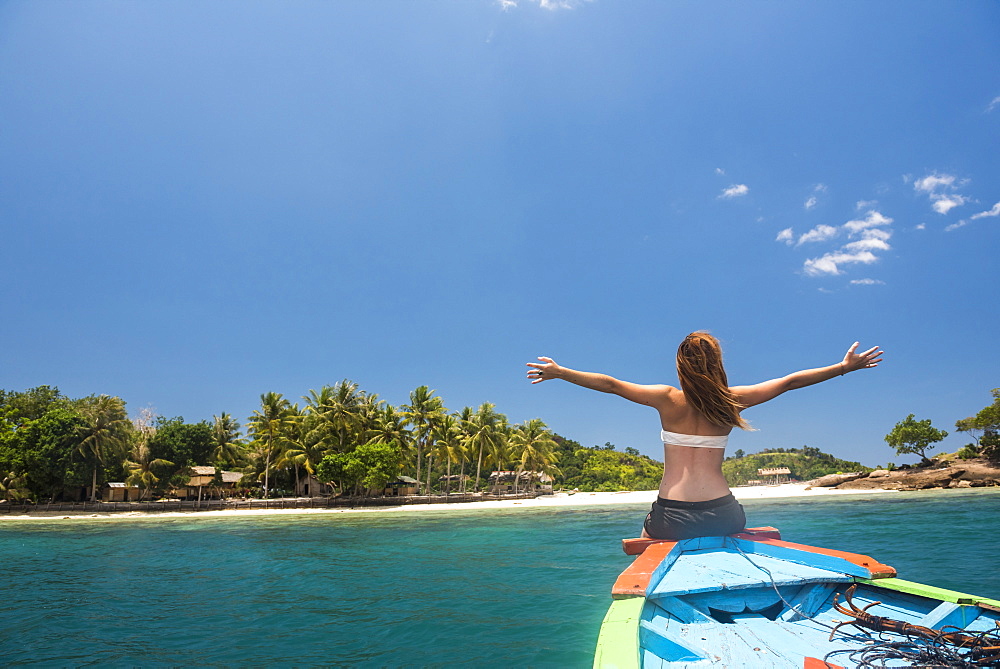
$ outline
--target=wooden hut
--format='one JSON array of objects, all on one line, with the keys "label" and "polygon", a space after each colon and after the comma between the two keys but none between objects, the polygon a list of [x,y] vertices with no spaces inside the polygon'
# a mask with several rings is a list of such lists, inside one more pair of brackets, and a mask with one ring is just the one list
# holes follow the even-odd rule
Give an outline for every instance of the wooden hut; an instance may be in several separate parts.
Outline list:
[{"label": "wooden hut", "polygon": [[779,467],[775,468],[759,468],[757,473],[772,485],[777,485],[788,481],[788,478],[791,473],[789,468],[785,467]]},{"label": "wooden hut", "polygon": [[384,496],[397,496],[414,495],[418,494],[418,480],[407,476],[399,476],[395,481],[389,482],[384,490]]},{"label": "wooden hut", "polygon": [[491,471],[489,478],[489,485],[500,492],[514,492],[516,482],[516,491],[525,491],[538,490],[551,492],[553,479],[545,473],[525,470],[523,471]]},{"label": "wooden hut", "polygon": [[141,495],[141,490],[136,486],[131,486],[123,482],[109,482],[105,483],[101,491],[101,500],[108,502],[123,502],[138,501]]},{"label": "wooden hut", "polygon": [[190,476],[186,484],[175,491],[177,497],[183,499],[203,499],[207,498],[214,499],[228,496],[243,477],[243,473],[220,470],[212,466],[192,466]]},{"label": "wooden hut", "polygon": [[322,497],[328,495],[332,486],[319,480],[315,475],[307,474],[299,479],[296,494],[301,497]]}]

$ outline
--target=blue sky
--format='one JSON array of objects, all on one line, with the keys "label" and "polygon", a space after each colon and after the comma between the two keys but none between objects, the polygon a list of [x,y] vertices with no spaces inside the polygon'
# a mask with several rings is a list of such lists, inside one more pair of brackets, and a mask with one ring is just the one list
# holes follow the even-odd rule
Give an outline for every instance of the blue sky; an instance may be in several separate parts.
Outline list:
[{"label": "blue sky", "polygon": [[[3,2],[0,9],[0,387],[17,390],[48,383],[73,396],[104,392],[191,422],[227,411],[244,421],[267,390],[296,398],[347,377],[395,405],[422,383],[436,389],[451,410],[492,400],[514,422],[541,416],[555,431],[588,445],[615,442],[661,458],[656,416],[649,409],[560,383],[527,384],[524,363],[544,354],[566,365],[646,383],[676,383],[672,359],[679,339],[694,329],[709,329],[723,341],[731,383],[744,384],[838,361],[853,340],[887,350],[883,366],[797,392],[747,413],[758,431],[733,436],[732,449],[812,446],[869,464],[914,461],[893,454],[882,437],[910,412],[945,429],[986,405],[1000,381],[996,279],[1000,213],[1000,5],[995,3],[871,2],[752,3],[455,0],[430,2]],[[953,434],[939,448],[952,451],[969,440]]]}]

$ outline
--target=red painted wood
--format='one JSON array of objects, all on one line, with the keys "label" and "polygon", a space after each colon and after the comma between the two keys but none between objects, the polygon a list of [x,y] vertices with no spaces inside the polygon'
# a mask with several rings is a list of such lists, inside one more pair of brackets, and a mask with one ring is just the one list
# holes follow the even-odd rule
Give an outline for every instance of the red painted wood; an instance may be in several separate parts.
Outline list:
[{"label": "red painted wood", "polygon": [[870,556],[842,551],[765,538],[761,538],[751,535],[734,535],[740,538],[756,541],[760,543],[785,547],[808,552],[836,557],[846,560],[854,564],[862,566],[871,572],[871,578],[883,578],[896,576],[896,571],[893,567],[879,562]]},{"label": "red painted wood", "polygon": [[820,659],[811,657],[806,657],[804,660],[803,669],[845,669],[844,667],[824,661]]},{"label": "red painted wood", "polygon": [[633,596],[644,596],[652,575],[657,567],[677,543],[673,541],[654,540],[655,542],[647,547],[619,576],[612,589],[612,598],[617,599]]}]

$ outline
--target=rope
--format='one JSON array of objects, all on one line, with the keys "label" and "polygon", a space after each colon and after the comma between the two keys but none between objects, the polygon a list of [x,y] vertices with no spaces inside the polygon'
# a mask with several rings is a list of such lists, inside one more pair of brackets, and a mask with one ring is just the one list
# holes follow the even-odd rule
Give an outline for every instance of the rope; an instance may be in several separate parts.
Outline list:
[{"label": "rope", "polygon": [[[1000,621],[997,629],[988,631],[972,632],[953,627],[946,627],[936,631],[935,637],[913,636],[904,632],[898,633],[880,629],[877,639],[861,628],[857,634],[841,634],[843,641],[863,642],[864,647],[856,649],[842,649],[829,652],[824,658],[824,662],[837,655],[847,654],[850,662],[861,669],[876,669],[893,666],[886,663],[904,661],[911,667],[971,669],[986,667],[1000,667]],[[787,607],[803,617],[824,628],[831,630],[831,637],[843,624],[833,626],[805,613],[783,597],[770,571],[752,560],[739,546],[737,541],[727,538],[726,543],[732,546],[754,567],[767,575],[776,594]],[[960,631],[965,635],[977,639],[977,644],[961,649],[950,643],[947,637],[949,629]],[[886,619],[872,616],[880,623]]]}]

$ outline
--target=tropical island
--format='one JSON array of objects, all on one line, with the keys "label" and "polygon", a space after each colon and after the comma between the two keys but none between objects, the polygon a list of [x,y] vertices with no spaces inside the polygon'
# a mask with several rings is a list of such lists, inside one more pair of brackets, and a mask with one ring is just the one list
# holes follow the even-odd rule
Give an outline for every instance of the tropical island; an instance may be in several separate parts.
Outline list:
[{"label": "tropical island", "polygon": [[[63,502],[302,498],[385,499],[398,505],[405,498],[484,499],[505,495],[539,495],[561,489],[576,492],[602,492],[656,490],[663,464],[630,447],[619,450],[612,444],[588,447],[554,433],[538,418],[514,425],[489,402],[450,413],[439,395],[422,385],[410,393],[408,404],[392,406],[347,379],[304,396],[302,406],[272,392],[264,393],[243,434],[239,422],[225,412],[194,424],[143,409],[130,419],[123,399],[100,394],[74,399],[47,385],[21,391],[0,391],[0,503],[8,506]],[[884,437],[897,454],[917,454],[920,465],[871,467],[837,458],[816,448],[774,449],[748,455],[738,450],[723,463],[723,472],[732,487],[799,481],[839,489],[912,489],[1000,485],[1000,389],[993,389],[993,402],[973,416],[956,421],[956,428],[974,440],[954,453],[931,457],[927,452],[948,434],[910,415]]]}]

